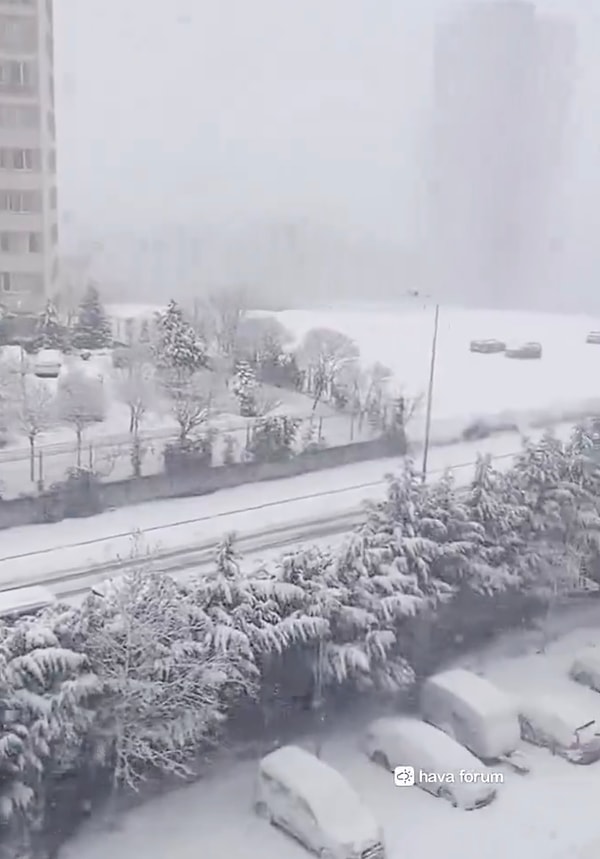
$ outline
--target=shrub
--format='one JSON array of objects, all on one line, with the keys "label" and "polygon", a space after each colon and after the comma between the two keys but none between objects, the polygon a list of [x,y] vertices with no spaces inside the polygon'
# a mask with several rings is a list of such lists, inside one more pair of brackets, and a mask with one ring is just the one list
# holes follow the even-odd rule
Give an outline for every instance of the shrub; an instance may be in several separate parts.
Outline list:
[{"label": "shrub", "polygon": [[301,420],[285,416],[273,416],[260,419],[252,428],[247,447],[248,460],[258,463],[277,462],[286,461],[294,457],[295,453],[294,447],[298,430],[301,424]]}]

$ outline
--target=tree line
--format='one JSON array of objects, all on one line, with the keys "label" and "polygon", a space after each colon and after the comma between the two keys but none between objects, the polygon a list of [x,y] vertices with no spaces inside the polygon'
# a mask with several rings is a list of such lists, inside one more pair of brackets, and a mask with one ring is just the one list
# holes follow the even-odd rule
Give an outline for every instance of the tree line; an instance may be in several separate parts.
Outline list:
[{"label": "tree line", "polygon": [[[101,797],[117,799],[124,791],[140,791],[148,780],[195,777],[199,765],[216,750],[249,741],[273,739],[290,727],[316,730],[342,701],[346,707],[362,696],[405,704],[421,678],[462,647],[478,645],[487,634],[534,619],[542,626],[549,611],[558,610],[563,596],[579,589],[583,577],[596,577],[600,547],[600,471],[593,460],[594,444],[585,428],[576,428],[567,443],[548,435],[538,443],[527,442],[507,472],[496,471],[489,458],[479,458],[471,484],[458,487],[449,473],[426,485],[410,462],[389,479],[384,499],[366,504],[363,522],[338,550],[307,546],[251,571],[237,554],[232,534],[223,540],[210,573],[183,581],[145,569],[143,548],[134,550],[135,571],[109,583],[101,596],[91,593],[79,608],[60,605],[0,625],[0,856],[42,856],[40,845],[75,821],[83,799],[87,808]],[[66,784],[75,786],[61,806]]]}]

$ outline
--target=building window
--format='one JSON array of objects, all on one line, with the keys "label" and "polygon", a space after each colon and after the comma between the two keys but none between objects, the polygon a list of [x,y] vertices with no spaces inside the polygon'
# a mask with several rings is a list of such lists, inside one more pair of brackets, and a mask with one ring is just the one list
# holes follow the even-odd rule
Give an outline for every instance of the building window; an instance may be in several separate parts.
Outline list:
[{"label": "building window", "polygon": [[0,272],[0,287],[3,292],[11,292],[11,280],[9,272]]},{"label": "building window", "polygon": [[36,87],[37,67],[34,62],[22,61],[5,61],[0,62],[0,88],[4,91],[12,91],[33,93]]},{"label": "building window", "polygon": [[56,134],[56,129],[55,116],[54,111],[49,111],[47,117],[48,129],[53,138]]},{"label": "building window", "polygon": [[43,293],[44,282],[42,274],[14,272],[0,272],[0,287],[3,292],[36,294]]},{"label": "building window", "polygon": [[54,223],[51,228],[51,238],[52,242],[54,245],[58,244],[59,233],[58,224]]},{"label": "building window", "polygon": [[48,56],[52,63],[54,59],[54,45],[52,36],[48,35],[46,38],[46,48]]},{"label": "building window", "polygon": [[56,171],[56,151],[53,149],[48,152],[48,167],[50,172],[55,173]]},{"label": "building window", "polygon": [[34,232],[24,232],[9,231],[0,233],[0,252],[7,254],[38,254],[42,252],[43,248],[43,237],[42,233]]},{"label": "building window", "polygon": [[8,52],[29,53],[35,53],[37,49],[37,28],[35,19],[27,18],[21,16],[7,15],[0,14],[0,49]]},{"label": "building window", "polygon": [[28,233],[28,249],[29,253],[37,254],[42,253],[43,249],[43,235],[40,233]]},{"label": "building window", "polygon": [[0,211],[20,213],[38,213],[42,211],[42,194],[38,191],[26,191],[0,190]]},{"label": "building window", "polygon": [[0,128],[11,129],[34,129],[39,128],[40,118],[39,108],[34,105],[14,105],[2,104],[0,107]]},{"label": "building window", "polygon": [[50,208],[54,210],[58,209],[57,208],[57,188],[53,186],[50,190]]},{"label": "building window", "polygon": [[41,160],[41,155],[39,150],[29,149],[16,149],[0,148],[0,169],[10,170],[29,171],[39,169]]}]

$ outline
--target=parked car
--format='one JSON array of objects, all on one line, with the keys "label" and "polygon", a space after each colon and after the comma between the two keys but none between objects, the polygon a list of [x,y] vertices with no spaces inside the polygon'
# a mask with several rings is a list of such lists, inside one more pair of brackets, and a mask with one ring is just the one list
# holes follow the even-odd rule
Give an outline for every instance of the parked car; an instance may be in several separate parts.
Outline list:
[{"label": "parked car", "polygon": [[384,859],[385,853],[382,830],[359,796],[339,772],[304,749],[294,746],[284,746],[265,756],[260,762],[256,788],[255,812],[289,834],[322,859]]},{"label": "parked car", "polygon": [[470,344],[470,351],[472,352],[486,354],[494,354],[504,352],[506,348],[506,344],[502,341],[495,339],[490,339],[486,340],[473,340]]},{"label": "parked car", "polygon": [[540,359],[542,356],[542,345],[538,342],[527,342],[523,344],[515,346],[507,347],[504,354],[506,358],[519,359]]},{"label": "parked car", "polygon": [[41,349],[35,357],[34,362],[34,374],[40,378],[57,378],[61,370],[63,361],[61,351],[52,349]]},{"label": "parked car", "polygon": [[600,649],[592,648],[587,648],[577,654],[570,668],[569,675],[575,681],[596,691],[600,692]]},{"label": "parked car", "polygon": [[502,760],[510,763],[519,771],[527,771],[528,767],[518,752],[521,738],[516,702],[488,680],[464,669],[453,669],[428,678],[423,685],[420,698],[421,713],[425,720],[455,739],[483,761],[493,761]]},{"label": "parked car", "polygon": [[0,618],[4,618],[17,617],[37,612],[56,603],[56,598],[53,593],[46,588],[41,586],[27,586],[23,587],[11,589],[0,592]]},{"label": "parked car", "polygon": [[[413,766],[415,773],[415,785],[436,796],[447,800],[455,807],[471,810],[488,805],[496,797],[496,786],[491,781],[484,765],[469,751],[445,733],[432,725],[414,718],[381,718],[370,724],[365,734],[364,743],[365,752],[372,760],[391,772],[399,765]],[[464,777],[465,773],[479,774],[479,778],[467,781]],[[446,779],[441,780],[442,773]]]},{"label": "parked car", "polygon": [[594,345],[600,344],[600,331],[590,331],[586,338],[586,344],[596,344]]},{"label": "parked car", "polygon": [[559,696],[537,695],[530,700],[522,702],[519,706],[519,719],[522,737],[526,742],[549,749],[556,754],[575,764],[590,764],[600,759],[600,727],[587,708],[579,707],[569,700]]}]

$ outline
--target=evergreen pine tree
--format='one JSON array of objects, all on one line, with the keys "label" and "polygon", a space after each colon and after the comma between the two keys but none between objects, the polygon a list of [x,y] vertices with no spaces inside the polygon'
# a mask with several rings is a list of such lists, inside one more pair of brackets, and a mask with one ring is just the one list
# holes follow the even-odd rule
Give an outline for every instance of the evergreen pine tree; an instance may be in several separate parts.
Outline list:
[{"label": "evergreen pine tree", "polygon": [[158,342],[156,346],[156,356],[159,366],[165,369],[188,371],[192,373],[207,365],[207,356],[206,347],[191,325],[185,318],[182,310],[175,300],[171,300],[166,309],[157,319],[157,326]]},{"label": "evergreen pine tree", "polygon": [[98,289],[91,283],[87,289],[79,306],[76,325],[73,334],[73,345],[79,349],[100,349],[109,346],[112,340],[111,325],[101,302]]},{"label": "evergreen pine tree", "polygon": [[235,374],[232,383],[232,390],[239,402],[241,416],[249,417],[256,416],[257,411],[256,396],[257,383],[255,371],[247,361],[241,360],[237,365]]},{"label": "evergreen pine tree", "polygon": [[64,332],[63,327],[60,323],[57,309],[52,301],[48,300],[44,309],[40,315],[38,320],[36,334],[36,347],[39,349],[61,349],[64,344]]}]

